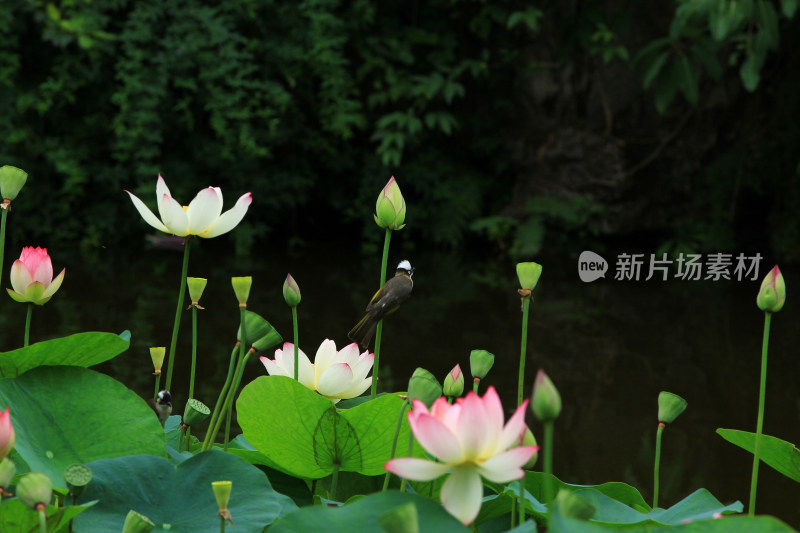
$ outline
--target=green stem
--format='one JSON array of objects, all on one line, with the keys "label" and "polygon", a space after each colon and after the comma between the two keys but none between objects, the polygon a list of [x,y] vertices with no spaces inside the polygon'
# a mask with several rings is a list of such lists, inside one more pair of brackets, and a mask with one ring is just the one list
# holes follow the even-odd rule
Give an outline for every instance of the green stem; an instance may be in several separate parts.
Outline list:
[{"label": "green stem", "polygon": [[661,447],[662,435],[665,425],[663,422],[659,422],[657,431],[655,449],[654,474],[653,506],[653,510],[658,507],[659,492],[660,484],[660,465]]},{"label": "green stem", "polygon": [[186,447],[187,445],[186,451],[192,452],[191,451],[191,427],[187,427],[186,430],[185,434],[186,438]]},{"label": "green stem", "polygon": [[193,305],[192,308],[192,354],[191,369],[189,391],[189,399],[194,398],[194,387],[196,367],[197,349],[197,306]]},{"label": "green stem", "polygon": [[298,337],[299,333],[297,313],[297,307],[292,305],[293,332],[294,336],[294,378],[297,382],[299,379],[299,342]]},{"label": "green stem", "polygon": [[[0,284],[2,281],[3,264],[4,256],[5,237],[6,229],[6,220],[8,213],[8,206],[5,208],[0,208]],[[0,196],[0,203],[3,200]]]},{"label": "green stem", "polygon": [[160,383],[161,375],[159,372],[157,375],[156,373],[155,384],[155,390],[153,398],[155,398],[158,396],[158,392],[160,392]]},{"label": "green stem", "polygon": [[184,244],[184,252],[180,285],[173,327],[168,359],[168,365],[166,379],[165,389],[170,390],[171,383],[174,364],[174,360],[180,323],[181,312],[184,300],[188,267],[189,255],[191,244],[191,236],[185,239]]},{"label": "green stem", "polygon": [[749,516],[755,516],[755,511],[757,487],[760,458],[761,438],[763,429],[763,424],[765,404],[766,379],[767,371],[768,344],[771,318],[771,312],[765,312],[765,318],[762,347],[761,375],[760,380],[759,402],[755,445],[751,481],[750,500],[748,512]]},{"label": "green stem", "polygon": [[511,508],[510,512],[511,524],[510,528],[513,530],[517,525],[517,513],[516,509],[517,503],[518,503],[516,499],[512,499],[511,502]]},{"label": "green stem", "polygon": [[24,347],[29,346],[29,337],[31,320],[33,305],[30,301],[27,305],[26,320],[25,324],[24,339]]},{"label": "green stem", "polygon": [[39,518],[39,525],[40,533],[47,533],[47,523],[46,510],[43,504],[39,504],[40,507],[37,509]]},{"label": "green stem", "polygon": [[480,382],[480,378],[475,377],[473,381],[473,392],[476,394],[478,394],[479,386]]},{"label": "green stem", "polygon": [[519,525],[522,525],[525,521],[525,477],[524,475],[519,481],[520,486],[519,487]]},{"label": "green stem", "polygon": [[[411,457],[413,456],[413,449],[414,437],[413,432],[409,431],[409,439],[408,456]],[[401,492],[405,492],[407,482],[407,478],[402,478],[400,490]],[[434,482],[432,479],[431,484],[431,488]]]},{"label": "green stem", "polygon": [[225,533],[225,523],[226,521],[224,517],[220,517],[220,531],[221,533]]},{"label": "green stem", "polygon": [[[371,399],[375,399],[377,392],[377,384],[379,372],[379,367],[380,349],[382,333],[382,320],[377,323],[375,338],[375,343],[373,368],[371,390]],[[381,268],[380,284],[379,287],[383,287],[386,281],[386,270],[388,259],[388,254],[391,235],[391,230],[386,228]]]},{"label": "green stem", "polygon": [[209,421],[208,429],[202,444],[201,451],[207,451],[213,445],[213,441],[216,435],[213,429],[221,413],[221,408],[228,389],[233,378],[236,359],[240,343],[236,343],[231,353],[228,372],[225,382],[220,392],[211,417]]},{"label": "green stem", "polygon": [[[394,458],[396,453],[397,443],[402,425],[402,422],[409,402],[407,398],[403,403],[400,410],[393,441],[392,444],[390,459]],[[382,492],[387,490],[391,474],[391,473],[387,471],[382,488]]]},{"label": "green stem", "polygon": [[[245,344],[241,343],[239,347],[239,358],[236,370],[234,374],[234,379],[228,393],[226,400],[226,409],[227,413],[226,420],[225,438],[223,442],[224,451],[227,451],[230,432],[230,427],[232,416],[233,401],[238,389],[247,359],[245,356]],[[246,313],[246,306],[240,303],[240,323],[241,337],[246,341],[247,338],[245,317]]]},{"label": "green stem", "polygon": [[182,428],[180,431],[179,444],[178,452],[181,453],[183,448],[184,439],[185,433],[185,429]]},{"label": "green stem", "polygon": [[517,404],[518,408],[522,404],[523,398],[524,372],[527,352],[527,339],[528,317],[531,298],[529,296],[523,298],[523,309],[522,324],[521,347],[519,368],[518,385]]},{"label": "green stem", "polygon": [[337,489],[338,479],[339,470],[340,466],[338,462],[334,462],[333,467],[331,486],[330,494],[330,498],[332,501],[336,501],[336,493]]},{"label": "green stem", "polygon": [[552,501],[554,496],[553,492],[552,467],[553,433],[554,421],[546,421],[544,424],[544,473],[546,474],[545,479],[545,502],[549,505]]}]

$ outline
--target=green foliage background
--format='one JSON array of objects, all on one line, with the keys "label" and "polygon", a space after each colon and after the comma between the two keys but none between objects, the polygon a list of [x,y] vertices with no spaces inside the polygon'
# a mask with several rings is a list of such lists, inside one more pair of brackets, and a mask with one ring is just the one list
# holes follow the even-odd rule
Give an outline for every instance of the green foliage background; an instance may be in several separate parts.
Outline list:
[{"label": "green foliage background", "polygon": [[[637,195],[646,206],[665,197],[654,192],[668,181],[667,200],[680,203],[688,216],[654,222],[656,246],[718,250],[741,245],[741,216],[753,216],[759,240],[767,239],[787,259],[797,259],[799,196],[796,147],[800,133],[791,113],[797,108],[796,41],[796,0],[679,0],[674,3],[595,1],[448,0],[375,2],[234,0],[219,3],[199,0],[4,0],[0,9],[0,162],[28,170],[32,190],[15,201],[15,210],[26,213],[25,242],[76,243],[88,248],[141,237],[142,225],[121,190],[128,189],[151,203],[157,173],[162,173],[177,198],[186,204],[201,186],[222,186],[229,206],[239,194],[252,190],[255,201],[245,224],[231,236],[242,253],[273,235],[308,236],[304,228],[331,234],[331,220],[360,227],[367,242],[378,240],[369,215],[379,188],[395,174],[409,203],[409,232],[419,241],[451,247],[486,238],[514,256],[536,253],[545,246],[636,232],[634,223],[611,229],[604,223],[627,196]],[[623,190],[610,199],[564,182],[558,194],[518,193],[538,168],[520,155],[520,145],[542,152],[552,135],[567,126],[620,142],[629,178]],[[711,121],[722,129],[741,121],[731,137],[716,131],[704,150],[683,152],[698,164],[683,170],[676,156],[699,123]],[[543,74],[563,80],[560,93],[546,101],[529,102]],[[635,80],[627,106],[614,106],[613,77]],[[45,212],[36,208],[43,194],[56,199]],[[747,204],[734,217],[724,205]],[[600,87],[603,109],[591,104]]]}]

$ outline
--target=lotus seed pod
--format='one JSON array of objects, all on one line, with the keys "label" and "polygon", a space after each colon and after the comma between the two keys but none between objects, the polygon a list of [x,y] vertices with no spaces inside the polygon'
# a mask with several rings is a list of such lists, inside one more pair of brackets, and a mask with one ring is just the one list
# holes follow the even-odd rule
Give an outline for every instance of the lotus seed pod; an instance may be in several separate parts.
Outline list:
[{"label": "lotus seed pod", "polygon": [[92,472],[90,468],[83,464],[77,463],[68,466],[64,473],[64,478],[71,494],[77,498],[83,491],[90,482],[92,478]]},{"label": "lotus seed pod", "polygon": [[0,201],[5,199],[14,200],[17,196],[19,192],[26,182],[28,175],[26,172],[16,167],[5,165],[0,168]]},{"label": "lotus seed pod", "polygon": [[245,276],[243,277],[232,277],[232,285],[236,296],[240,306],[246,306],[252,284],[252,276]]},{"label": "lotus seed pod", "polygon": [[520,284],[523,289],[533,290],[537,284],[542,271],[542,267],[540,264],[533,262],[524,262],[516,264],[516,269]]},{"label": "lotus seed pod", "polygon": [[533,390],[533,395],[531,403],[531,409],[538,420],[542,422],[547,422],[555,420],[559,415],[562,407],[560,395],[558,391],[548,376],[540,369],[537,374]]},{"label": "lotus seed pod", "polygon": [[495,356],[486,350],[472,350],[470,356],[470,368],[472,376],[475,378],[483,379],[493,367]]},{"label": "lotus seed pod", "polygon": [[227,509],[232,489],[232,481],[216,481],[211,483],[219,509],[222,510]]},{"label": "lotus seed pod", "polygon": [[433,375],[428,371],[422,368],[417,368],[412,375],[409,382],[408,391],[409,399],[412,400],[416,399],[423,402],[429,409],[435,400],[442,396],[442,387]]},{"label": "lotus seed pod", "polygon": [[189,291],[190,298],[193,303],[198,303],[201,297],[207,284],[207,279],[205,278],[187,277],[187,283]]},{"label": "lotus seed pod", "polygon": [[127,515],[123,527],[123,533],[150,533],[155,528],[155,524],[147,517],[135,511],[130,510]]},{"label": "lotus seed pod", "polygon": [[154,374],[160,374],[162,369],[166,351],[166,347],[151,347],[149,350],[155,371]]},{"label": "lotus seed pod", "polygon": [[194,427],[204,422],[210,415],[210,409],[203,403],[196,399],[189,399],[185,408],[183,420],[187,426]]},{"label": "lotus seed pod", "polygon": [[688,405],[687,401],[679,396],[669,392],[663,391],[659,393],[658,402],[658,421],[668,424],[672,423],[687,407]]}]

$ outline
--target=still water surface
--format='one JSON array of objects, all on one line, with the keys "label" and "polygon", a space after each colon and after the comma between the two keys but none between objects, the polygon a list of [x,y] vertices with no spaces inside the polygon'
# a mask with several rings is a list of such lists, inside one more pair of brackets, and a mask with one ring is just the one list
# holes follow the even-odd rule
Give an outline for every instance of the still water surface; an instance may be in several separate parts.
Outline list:
[{"label": "still water surface", "polygon": [[[658,392],[667,389],[689,400],[689,409],[665,431],[662,455],[662,505],[671,505],[702,486],[726,504],[738,499],[747,505],[752,457],[714,434],[718,427],[755,431],[763,316],[754,304],[760,281],[735,282],[659,281],[619,282],[609,278],[587,285],[578,280],[575,255],[546,259],[530,318],[525,395],[529,394],[537,368],[544,368],[562,393],[563,412],[556,424],[554,472],[566,482],[588,484],[620,480],[634,485],[650,500],[652,491],[652,464]],[[496,386],[509,412],[516,396],[521,314],[514,265],[446,254],[392,252],[390,265],[407,257],[417,269],[413,297],[385,322],[381,362],[382,390],[405,390],[408,377],[420,365],[442,378],[458,362],[469,377],[469,351],[484,348],[497,355],[495,367],[484,382]],[[346,332],[355,324],[378,284],[378,257],[364,257],[333,247],[309,247],[296,255],[259,249],[246,259],[235,259],[223,239],[193,245],[189,276],[209,278],[199,317],[198,398],[212,406],[225,375],[238,324],[238,309],[230,284],[230,276],[251,275],[255,278],[248,308],[269,320],[287,340],[291,340],[291,315],[280,293],[285,274],[290,271],[301,287],[300,345],[311,357],[323,339],[332,338],[340,347],[347,343]],[[99,249],[91,260],[51,249],[56,272],[67,266],[65,283],[51,302],[33,312],[32,342],[80,331],[132,331],[131,350],[99,367],[145,397],[152,395],[152,370],[147,347],[169,344],[181,259],[181,252],[143,247],[132,250]],[[772,319],[765,433],[800,443],[800,388],[796,385],[800,374],[800,314],[792,296],[793,281],[800,273],[785,272],[789,294],[786,307]],[[761,469],[758,510],[800,527],[800,486],[767,467]],[[0,351],[21,346],[25,308],[8,299],[0,305]],[[177,410],[185,402],[188,385],[191,321],[184,313],[173,387]],[[267,372],[255,357],[249,364],[243,384]],[[7,271],[14,252],[7,250],[3,286],[8,286]],[[530,415],[527,420],[539,439],[542,431]],[[773,264],[762,263],[759,280]]]}]

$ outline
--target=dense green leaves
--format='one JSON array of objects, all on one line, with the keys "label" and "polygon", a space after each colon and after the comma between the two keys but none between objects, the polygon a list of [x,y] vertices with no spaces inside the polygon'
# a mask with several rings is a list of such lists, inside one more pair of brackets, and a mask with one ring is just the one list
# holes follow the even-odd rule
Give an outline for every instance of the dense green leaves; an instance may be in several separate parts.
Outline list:
[{"label": "dense green leaves", "polygon": [[[0,531],[7,532],[39,532],[39,521],[37,513],[23,504],[19,499],[10,500],[4,497],[2,504],[2,509],[0,513]],[[47,532],[65,531],[69,521],[96,503],[93,501],[82,505],[69,506],[60,508],[53,506],[47,506]]]},{"label": "dense green leaves", "polygon": [[66,489],[63,471],[72,463],[86,463],[99,459],[137,454],[166,455],[164,432],[154,413],[140,397],[120,383],[109,377],[83,367],[39,367],[15,378],[0,379],[0,404],[10,406],[11,417],[16,433],[15,448],[33,471],[47,473],[55,488]]}]

